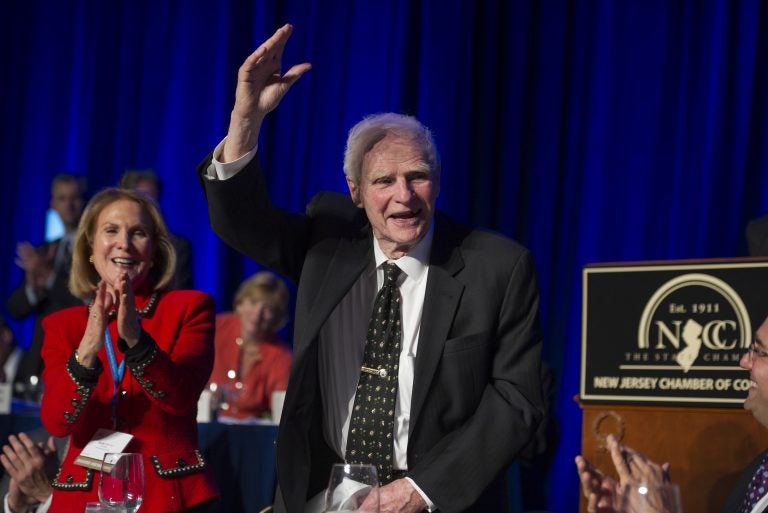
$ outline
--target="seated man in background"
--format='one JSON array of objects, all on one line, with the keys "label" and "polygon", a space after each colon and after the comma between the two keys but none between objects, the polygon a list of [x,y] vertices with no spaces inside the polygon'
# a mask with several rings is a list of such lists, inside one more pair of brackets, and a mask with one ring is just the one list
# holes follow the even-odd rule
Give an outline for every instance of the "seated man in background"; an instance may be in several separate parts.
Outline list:
[{"label": "seated man in background", "polygon": [[219,396],[223,415],[239,419],[263,417],[272,410],[271,397],[273,392],[286,390],[291,362],[291,349],[276,334],[287,322],[289,298],[287,286],[277,275],[267,271],[257,273],[242,283],[235,294],[234,303],[234,312],[224,312],[217,315],[216,324],[214,368],[209,383]]},{"label": "seated man in background", "polygon": [[[621,489],[623,485],[634,482],[652,485],[669,481],[669,464],[660,465],[628,447],[619,445],[613,437],[609,435],[607,444],[617,473],[619,477],[619,482],[595,468],[582,455],[575,458],[584,494],[587,499],[588,513],[618,513],[621,500]],[[740,360],[740,366],[750,373],[751,385],[744,403],[744,408],[751,411],[756,420],[764,427],[768,428],[768,319],[766,319],[755,333],[752,344]],[[768,511],[768,449],[756,457],[744,470],[738,479],[721,511],[725,513],[763,513]],[[654,513],[673,513],[669,510],[661,510]]]},{"label": "seated man in background", "polygon": [[746,236],[750,256],[768,256],[768,215],[764,215],[750,221],[746,228]]},{"label": "seated man in background", "polygon": [[[171,232],[171,238],[177,257],[175,274],[169,285],[169,289],[184,290],[194,289],[191,241]],[[119,187],[141,191],[153,199],[159,206],[162,189],[162,183],[158,175],[150,169],[144,170],[126,170],[120,180]]]},{"label": "seated man in background", "polygon": [[36,400],[39,380],[42,370],[42,361],[40,355],[43,337],[42,320],[46,315],[70,306],[81,305],[83,301],[71,294],[68,287],[74,237],[84,204],[83,200],[84,184],[78,177],[68,174],[59,174],[52,180],[51,189],[50,208],[57,212],[63,224],[65,233],[61,238],[36,247],[28,242],[20,242],[17,246],[16,264],[25,271],[24,280],[8,299],[6,305],[8,312],[13,319],[22,320],[31,315],[36,315],[33,338],[28,349],[22,356],[17,369],[14,381],[14,396],[24,399]]}]

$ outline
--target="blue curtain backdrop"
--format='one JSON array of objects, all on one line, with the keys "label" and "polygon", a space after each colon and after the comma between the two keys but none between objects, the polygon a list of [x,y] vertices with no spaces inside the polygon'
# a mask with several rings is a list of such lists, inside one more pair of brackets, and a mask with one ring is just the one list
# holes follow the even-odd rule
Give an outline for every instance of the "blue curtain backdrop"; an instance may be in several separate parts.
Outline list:
[{"label": "blue curtain backdrop", "polygon": [[[444,163],[440,207],[459,220],[493,229],[524,242],[536,256],[541,285],[545,356],[558,378],[555,413],[563,433],[547,482],[551,487],[546,508],[561,512],[575,511],[579,488],[572,458],[579,451],[581,414],[572,399],[578,390],[582,265],[592,262],[737,256],[746,253],[743,232],[746,221],[768,210],[768,3],[757,0],[414,1],[224,0],[86,0],[14,1],[4,3],[0,51],[3,168],[0,213],[7,224],[0,242],[0,288],[7,296],[23,277],[12,261],[16,240],[42,241],[49,182],[55,173],[69,169],[87,177],[90,192],[115,184],[124,168],[153,167],[167,184],[161,203],[171,229],[193,240],[196,286],[215,295],[219,309],[228,309],[235,284],[257,268],[222,245],[209,228],[205,203],[194,167],[225,134],[238,66],[254,47],[285,21],[296,25],[286,53],[285,65],[309,60],[314,68],[295,85],[265,127],[260,148],[276,203],[296,210],[319,189],[345,190],[341,165],[346,130],[365,114],[390,110],[414,114],[434,130]],[[28,324],[13,324],[23,344],[28,334]]]}]

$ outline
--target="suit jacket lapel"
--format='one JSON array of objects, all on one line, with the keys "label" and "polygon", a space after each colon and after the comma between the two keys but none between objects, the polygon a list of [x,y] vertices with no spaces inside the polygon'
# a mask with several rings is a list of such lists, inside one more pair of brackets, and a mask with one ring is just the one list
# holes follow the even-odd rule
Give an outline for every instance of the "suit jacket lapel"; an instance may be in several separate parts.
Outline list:
[{"label": "suit jacket lapel", "polygon": [[296,339],[300,347],[296,348],[298,352],[306,350],[308,345],[317,337],[320,329],[333,310],[341,301],[368,264],[373,258],[370,231],[366,230],[367,234],[352,240],[341,239],[337,246],[335,252],[327,263],[323,277],[317,290],[308,291],[314,298],[309,309],[306,313],[306,322],[299,324]]},{"label": "suit jacket lapel", "polygon": [[454,276],[465,266],[449,220],[443,217],[435,218],[435,232],[431,249],[430,266],[423,308],[415,367],[414,381],[412,395],[410,429],[411,433],[418,420],[431,383],[442,354],[444,345],[449,333],[464,287]]}]

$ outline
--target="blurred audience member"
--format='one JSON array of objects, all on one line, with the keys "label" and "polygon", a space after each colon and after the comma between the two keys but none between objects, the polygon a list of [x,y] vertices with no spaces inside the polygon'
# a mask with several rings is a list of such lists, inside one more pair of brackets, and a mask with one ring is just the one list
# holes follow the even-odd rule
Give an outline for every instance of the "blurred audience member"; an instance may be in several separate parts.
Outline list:
[{"label": "blurred audience member", "polygon": [[33,338],[28,349],[21,358],[14,381],[14,395],[26,399],[34,399],[42,369],[40,354],[43,337],[41,321],[44,316],[66,307],[82,304],[82,301],[69,292],[68,283],[72,257],[72,249],[76,228],[83,209],[83,196],[84,188],[81,179],[69,174],[59,174],[52,180],[50,207],[58,213],[64,226],[65,233],[63,237],[54,241],[35,247],[28,242],[20,242],[17,246],[17,256],[15,262],[25,271],[24,281],[12,294],[6,303],[9,314],[15,319],[20,320],[32,315],[36,315]]},{"label": "blurred audience member", "polygon": [[746,235],[750,256],[768,256],[768,215],[764,215],[750,221],[746,228]]},{"label": "blurred audience member", "polygon": [[292,355],[289,347],[276,334],[286,323],[288,314],[289,292],[283,280],[271,272],[262,271],[243,282],[237,290],[234,300],[234,312],[227,312],[217,315],[215,341],[216,355],[210,383],[221,403],[223,415],[240,419],[264,416],[271,411],[271,394],[276,391],[284,391],[287,386]]},{"label": "blurred audience member", "polygon": [[[184,237],[171,233],[171,239],[177,254],[177,264],[175,273],[169,288],[174,289],[193,289],[193,274],[191,242]],[[153,170],[128,170],[122,175],[119,186],[125,188],[141,191],[151,197],[159,206],[162,189],[162,183],[159,177]]]},{"label": "blurred audience member", "polygon": [[20,355],[20,351],[17,346],[13,332],[6,323],[4,318],[0,314],[0,382],[5,383],[9,383],[13,380]]}]

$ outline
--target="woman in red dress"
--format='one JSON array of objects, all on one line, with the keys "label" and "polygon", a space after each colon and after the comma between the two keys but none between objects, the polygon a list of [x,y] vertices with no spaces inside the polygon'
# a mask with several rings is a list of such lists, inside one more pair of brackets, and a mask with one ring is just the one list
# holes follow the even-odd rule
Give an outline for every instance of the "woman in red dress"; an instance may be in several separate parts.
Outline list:
[{"label": "woman in red dress", "polygon": [[292,357],[290,349],[276,334],[286,323],[288,311],[288,291],[284,282],[277,275],[263,270],[242,283],[235,295],[233,312],[220,313],[216,318],[215,355],[214,369],[209,384],[221,403],[221,416],[237,419],[258,418],[270,413],[272,408],[271,397],[273,392],[286,390]]},{"label": "woman in red dress", "polygon": [[84,511],[86,502],[98,500],[98,472],[74,462],[100,427],[129,434],[134,437],[124,451],[143,454],[146,487],[139,513],[205,512],[217,495],[213,479],[197,447],[196,404],[212,369],[215,308],[211,296],[197,291],[164,291],[174,272],[175,254],[165,224],[155,203],[143,194],[123,189],[106,189],[94,196],[87,206],[76,235],[69,289],[77,296],[87,300],[88,304],[59,311],[44,319],[43,374],[45,389],[40,412],[44,426],[54,437],[70,436],[70,446],[54,481],[50,513],[68,513]]}]

